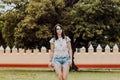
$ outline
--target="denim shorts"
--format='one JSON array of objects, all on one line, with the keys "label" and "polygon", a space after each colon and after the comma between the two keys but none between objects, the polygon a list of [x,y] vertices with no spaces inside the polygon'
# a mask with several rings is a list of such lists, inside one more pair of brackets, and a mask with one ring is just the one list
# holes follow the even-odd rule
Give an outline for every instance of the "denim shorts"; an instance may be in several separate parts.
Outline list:
[{"label": "denim shorts", "polygon": [[69,56],[64,56],[66,57],[54,57],[53,62],[53,66],[58,65],[60,65],[64,67],[66,65],[70,63],[70,60]]}]

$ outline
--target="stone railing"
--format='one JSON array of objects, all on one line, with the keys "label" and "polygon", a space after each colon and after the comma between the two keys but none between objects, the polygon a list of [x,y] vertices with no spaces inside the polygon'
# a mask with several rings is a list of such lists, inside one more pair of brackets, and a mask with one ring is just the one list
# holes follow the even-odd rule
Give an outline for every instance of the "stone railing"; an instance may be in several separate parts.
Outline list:
[{"label": "stone railing", "polygon": [[96,52],[94,52],[94,49],[91,44],[89,48],[88,47],[88,52],[86,52],[86,49],[84,47],[79,50],[77,48],[74,56],[74,58],[75,64],[79,67],[88,68],[86,67],[91,68],[120,68],[120,54],[118,46],[116,44],[113,48],[113,49],[112,51],[108,45],[105,47],[105,51],[103,52],[101,47],[99,44],[96,50]]},{"label": "stone railing", "polygon": [[48,50],[44,47],[42,47],[40,52],[39,49],[30,50],[26,50],[22,49],[17,50],[17,48],[13,48],[12,51],[8,46],[4,51],[4,49],[1,45],[0,50],[0,67],[48,67],[49,59],[49,52],[45,52]]},{"label": "stone railing", "polygon": [[[88,47],[88,52],[86,52],[86,49],[84,47],[79,49],[76,49],[76,51],[74,55],[74,61],[77,67],[82,68],[120,68],[120,54],[118,46],[116,44],[113,48],[113,49],[112,53],[108,45],[105,47],[105,51],[103,53],[101,46],[99,45],[96,50],[96,52],[94,52],[94,49],[91,44],[89,48]],[[32,50],[28,50],[20,49],[18,51],[16,47],[12,48],[12,51],[8,46],[4,51],[4,49],[1,45],[0,50],[0,67],[48,67],[49,59],[49,50],[47,53],[47,49],[44,47],[42,47],[40,51],[37,49]]]}]

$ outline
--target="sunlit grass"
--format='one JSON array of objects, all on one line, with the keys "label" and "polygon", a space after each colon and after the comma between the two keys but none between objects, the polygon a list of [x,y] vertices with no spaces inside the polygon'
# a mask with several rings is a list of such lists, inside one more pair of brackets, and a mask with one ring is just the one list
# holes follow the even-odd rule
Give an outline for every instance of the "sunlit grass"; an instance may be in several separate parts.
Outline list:
[{"label": "sunlit grass", "polygon": [[[57,80],[55,73],[53,69],[7,69],[9,68],[5,69],[0,68],[0,80]],[[111,70],[113,71],[105,70],[80,70],[76,72],[75,71],[71,71],[68,77],[68,80],[120,80],[120,70]]]}]

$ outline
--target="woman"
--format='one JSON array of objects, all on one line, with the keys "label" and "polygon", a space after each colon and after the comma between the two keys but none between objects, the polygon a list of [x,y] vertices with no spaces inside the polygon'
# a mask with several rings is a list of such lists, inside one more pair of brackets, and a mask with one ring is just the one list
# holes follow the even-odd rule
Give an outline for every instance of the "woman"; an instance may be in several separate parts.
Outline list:
[{"label": "woman", "polygon": [[53,63],[54,68],[58,78],[58,80],[67,80],[67,78],[69,71],[70,66],[72,63],[72,53],[71,44],[70,40],[71,41],[69,37],[64,35],[64,33],[62,29],[62,26],[60,24],[56,24],[54,30],[55,31],[54,34],[55,35],[50,41],[50,43],[51,53],[49,66],[52,66]]}]

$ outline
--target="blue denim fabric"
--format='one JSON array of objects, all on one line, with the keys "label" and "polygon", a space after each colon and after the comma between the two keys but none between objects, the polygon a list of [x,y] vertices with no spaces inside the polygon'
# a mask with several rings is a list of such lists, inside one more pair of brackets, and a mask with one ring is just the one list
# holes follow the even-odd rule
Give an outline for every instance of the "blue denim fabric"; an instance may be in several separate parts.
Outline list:
[{"label": "blue denim fabric", "polygon": [[70,63],[70,59],[67,55],[66,57],[54,57],[53,62],[54,67],[56,65],[60,65],[64,67],[65,65]]}]

